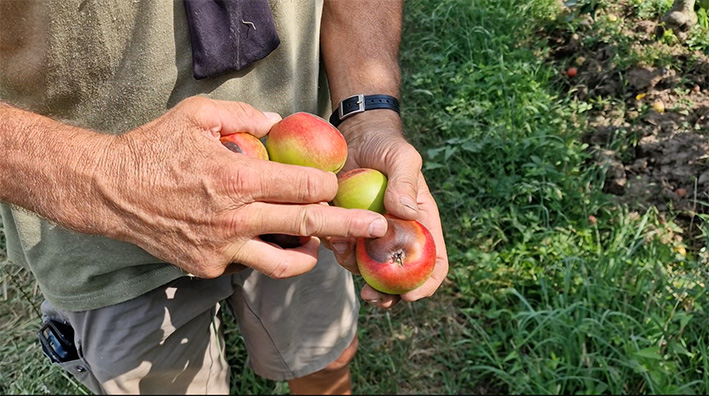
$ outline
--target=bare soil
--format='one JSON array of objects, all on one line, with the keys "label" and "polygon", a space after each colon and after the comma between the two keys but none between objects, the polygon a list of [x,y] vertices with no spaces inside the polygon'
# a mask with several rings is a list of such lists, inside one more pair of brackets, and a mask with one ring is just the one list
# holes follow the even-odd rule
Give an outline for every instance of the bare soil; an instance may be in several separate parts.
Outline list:
[{"label": "bare soil", "polygon": [[[580,102],[595,103],[580,127],[587,132],[584,137],[598,162],[607,169],[604,190],[635,210],[642,211],[655,206],[662,213],[675,215],[687,232],[697,234],[698,230],[689,228],[698,224],[697,213],[709,213],[709,57],[705,52],[691,51],[685,42],[663,43],[661,15],[654,20],[643,19],[638,16],[630,0],[621,0],[593,15],[589,13],[576,15],[581,21],[579,30],[549,32],[550,60],[560,68],[562,84]],[[651,58],[647,54],[661,54],[656,62],[623,62],[621,56],[629,49],[641,59]],[[607,24],[609,20],[618,24],[621,34],[609,35],[602,30],[602,21]],[[568,67],[577,67],[577,74],[571,78],[566,72]]]}]

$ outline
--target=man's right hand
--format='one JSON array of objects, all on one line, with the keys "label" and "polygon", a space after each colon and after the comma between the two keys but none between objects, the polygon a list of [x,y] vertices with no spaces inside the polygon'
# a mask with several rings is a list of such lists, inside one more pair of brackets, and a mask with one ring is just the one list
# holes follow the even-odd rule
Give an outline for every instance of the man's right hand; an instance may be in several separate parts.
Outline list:
[{"label": "man's right hand", "polygon": [[[217,101],[201,97],[194,97],[185,100],[157,119],[122,135],[105,135],[68,126],[44,118],[25,124],[35,128],[55,128],[55,139],[49,148],[56,157],[53,163],[33,165],[26,175],[25,185],[9,178],[0,179],[0,186],[11,191],[0,199],[25,207],[62,225],[81,232],[103,235],[136,244],[158,258],[171,263],[198,277],[210,278],[235,271],[242,264],[275,278],[291,277],[309,271],[316,264],[319,239],[315,237],[299,248],[284,249],[261,240],[257,235],[271,233],[312,236],[374,237],[385,234],[386,222],[381,215],[366,210],[351,210],[325,205],[337,194],[336,174],[308,168],[255,159],[232,152],[221,144],[219,136],[239,132],[247,132],[262,138],[281,117],[273,113],[264,113],[244,103]],[[53,191],[38,193],[43,178],[50,178]],[[31,164],[39,149],[30,146],[26,165]],[[27,139],[18,139],[7,147],[26,147]],[[3,171],[12,171],[13,162],[0,161]]]}]

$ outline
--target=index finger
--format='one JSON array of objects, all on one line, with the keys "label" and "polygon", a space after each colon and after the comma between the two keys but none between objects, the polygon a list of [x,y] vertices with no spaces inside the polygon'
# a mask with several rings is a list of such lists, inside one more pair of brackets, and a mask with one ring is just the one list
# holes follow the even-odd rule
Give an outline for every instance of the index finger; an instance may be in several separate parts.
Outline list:
[{"label": "index finger", "polygon": [[269,112],[263,112],[248,104],[243,102],[208,99],[203,97],[194,97],[184,105],[188,106],[193,103],[197,106],[192,115],[194,119],[214,133],[218,133],[224,135],[240,132],[247,132],[259,138],[265,136],[273,125],[281,119],[280,114]]},{"label": "index finger", "polygon": [[316,204],[300,205],[289,205],[258,202],[249,205],[250,231],[253,234],[276,233],[292,235],[325,237],[371,238],[383,236],[386,232],[388,225],[384,217],[380,214],[369,210],[359,209],[347,209],[333,206]]},{"label": "index finger", "polygon": [[224,170],[224,175],[227,179],[224,184],[228,194],[240,202],[298,203],[299,204],[325,202],[331,201],[336,195],[338,186],[336,175],[332,172],[327,172],[311,167],[283,164],[271,161],[266,161],[243,157],[239,163],[231,161],[232,165]]}]

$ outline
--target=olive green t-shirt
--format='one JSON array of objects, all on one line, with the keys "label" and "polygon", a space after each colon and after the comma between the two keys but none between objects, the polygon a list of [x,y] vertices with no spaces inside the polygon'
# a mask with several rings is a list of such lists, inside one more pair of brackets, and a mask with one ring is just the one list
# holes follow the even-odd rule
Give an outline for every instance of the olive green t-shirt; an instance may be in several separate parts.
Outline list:
[{"label": "olive green t-shirt", "polygon": [[[274,111],[284,116],[297,111],[326,115],[330,108],[325,78],[320,66],[319,36],[322,1],[271,0],[270,4],[281,43],[271,54],[242,70],[199,81],[193,77],[189,30],[183,0],[0,0],[0,93],[0,100],[76,125],[107,133],[123,133],[157,118],[184,98],[195,95],[246,102],[263,111]],[[28,267],[34,274],[45,297],[58,308],[71,311],[94,309],[128,300],[185,274],[175,266],[162,262],[131,243],[73,232],[40,218],[25,210],[1,203],[0,208],[10,262]]]}]

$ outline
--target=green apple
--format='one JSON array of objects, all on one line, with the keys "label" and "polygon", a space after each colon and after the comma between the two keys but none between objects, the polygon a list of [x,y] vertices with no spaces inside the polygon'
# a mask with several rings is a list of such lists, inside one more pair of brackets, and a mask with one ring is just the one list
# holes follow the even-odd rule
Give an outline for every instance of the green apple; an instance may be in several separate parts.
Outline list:
[{"label": "green apple", "polygon": [[368,209],[382,214],[386,212],[384,204],[384,196],[387,185],[387,177],[381,172],[377,170],[369,168],[356,168],[339,175],[338,180],[338,191],[332,203],[336,206],[351,209]]}]

